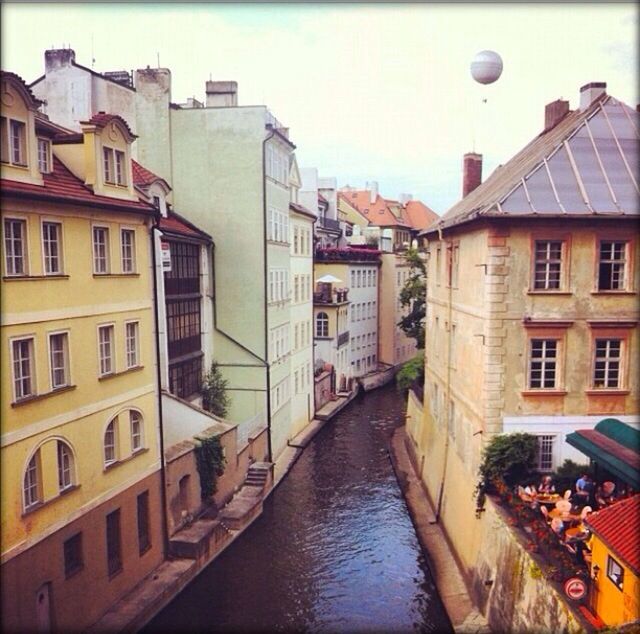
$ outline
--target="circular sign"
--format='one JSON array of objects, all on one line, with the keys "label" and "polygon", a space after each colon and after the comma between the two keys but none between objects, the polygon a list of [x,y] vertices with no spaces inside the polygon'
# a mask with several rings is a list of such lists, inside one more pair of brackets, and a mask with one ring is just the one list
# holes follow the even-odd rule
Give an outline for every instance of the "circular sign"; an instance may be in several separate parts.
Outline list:
[{"label": "circular sign", "polygon": [[571,599],[576,601],[582,599],[586,595],[587,591],[587,586],[585,582],[581,579],[577,577],[572,577],[565,582],[564,587],[565,594]]}]

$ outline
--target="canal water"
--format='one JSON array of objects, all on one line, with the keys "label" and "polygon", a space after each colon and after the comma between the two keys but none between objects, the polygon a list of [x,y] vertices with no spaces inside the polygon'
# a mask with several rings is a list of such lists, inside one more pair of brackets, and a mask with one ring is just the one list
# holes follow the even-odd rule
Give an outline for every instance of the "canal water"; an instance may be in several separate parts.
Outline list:
[{"label": "canal water", "polygon": [[388,456],[389,439],[396,427],[403,424],[405,403],[393,384],[357,398],[321,430],[305,450],[281,484],[265,503],[264,513],[145,628],[144,632],[393,632],[451,632],[451,626],[436,591]]}]

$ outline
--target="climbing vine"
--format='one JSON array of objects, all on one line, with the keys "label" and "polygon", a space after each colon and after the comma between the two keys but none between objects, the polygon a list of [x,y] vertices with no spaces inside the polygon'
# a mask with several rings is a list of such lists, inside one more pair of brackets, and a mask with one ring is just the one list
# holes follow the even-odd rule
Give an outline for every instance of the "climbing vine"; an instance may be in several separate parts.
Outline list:
[{"label": "climbing vine", "polygon": [[217,491],[217,478],[223,474],[226,463],[226,460],[219,436],[213,436],[209,437],[195,437],[199,444],[195,447],[196,463],[200,479],[201,493],[202,500],[206,500]]}]

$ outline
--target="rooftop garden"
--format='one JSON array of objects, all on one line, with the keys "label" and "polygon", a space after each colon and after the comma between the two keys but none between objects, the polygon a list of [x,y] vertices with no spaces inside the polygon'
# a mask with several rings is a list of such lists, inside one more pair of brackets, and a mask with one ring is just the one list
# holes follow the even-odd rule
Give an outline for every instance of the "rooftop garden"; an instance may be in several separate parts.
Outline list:
[{"label": "rooftop garden", "polygon": [[330,247],[318,249],[315,257],[316,261],[325,262],[330,262],[334,261],[343,262],[378,262],[381,251],[363,246],[356,248],[352,247],[346,248],[340,248]]}]

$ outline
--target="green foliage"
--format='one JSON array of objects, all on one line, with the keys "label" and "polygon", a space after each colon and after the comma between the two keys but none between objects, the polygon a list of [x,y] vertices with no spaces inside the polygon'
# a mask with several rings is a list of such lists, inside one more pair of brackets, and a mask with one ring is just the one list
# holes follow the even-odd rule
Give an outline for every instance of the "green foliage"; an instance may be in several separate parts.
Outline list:
[{"label": "green foliage", "polygon": [[574,485],[578,478],[584,474],[588,474],[593,477],[594,475],[593,469],[589,466],[576,463],[570,459],[566,459],[564,462],[556,471],[553,478],[555,485],[557,491],[562,492],[567,489],[573,489]]},{"label": "green foliage", "polygon": [[419,250],[410,247],[406,252],[405,256],[410,268],[409,275],[399,295],[399,299],[402,306],[410,310],[397,324],[408,337],[415,339],[418,348],[423,350],[425,343],[425,328],[424,321],[426,313],[426,269]]},{"label": "green foliage", "polygon": [[537,449],[537,437],[531,434],[523,433],[513,433],[494,436],[483,450],[482,462],[479,469],[479,480],[476,490],[476,499],[477,509],[483,509],[486,493],[494,483],[504,483],[508,488],[530,477],[532,466],[535,460]]},{"label": "green foliage", "polygon": [[210,412],[219,417],[225,417],[227,413],[229,405],[229,398],[226,392],[227,386],[227,381],[223,379],[217,364],[214,360],[211,365],[209,372],[204,376],[202,388],[201,389],[203,397],[203,407],[206,411]]},{"label": "green foliage", "polygon": [[202,500],[206,500],[217,491],[217,477],[222,475],[226,464],[226,460],[220,440],[218,436],[211,437],[195,437],[199,443],[195,449],[196,463],[200,479],[201,495]]},{"label": "green foliage", "polygon": [[398,390],[406,390],[414,383],[422,384],[424,381],[424,350],[419,350],[416,356],[406,363],[403,366],[396,375],[396,383]]}]

